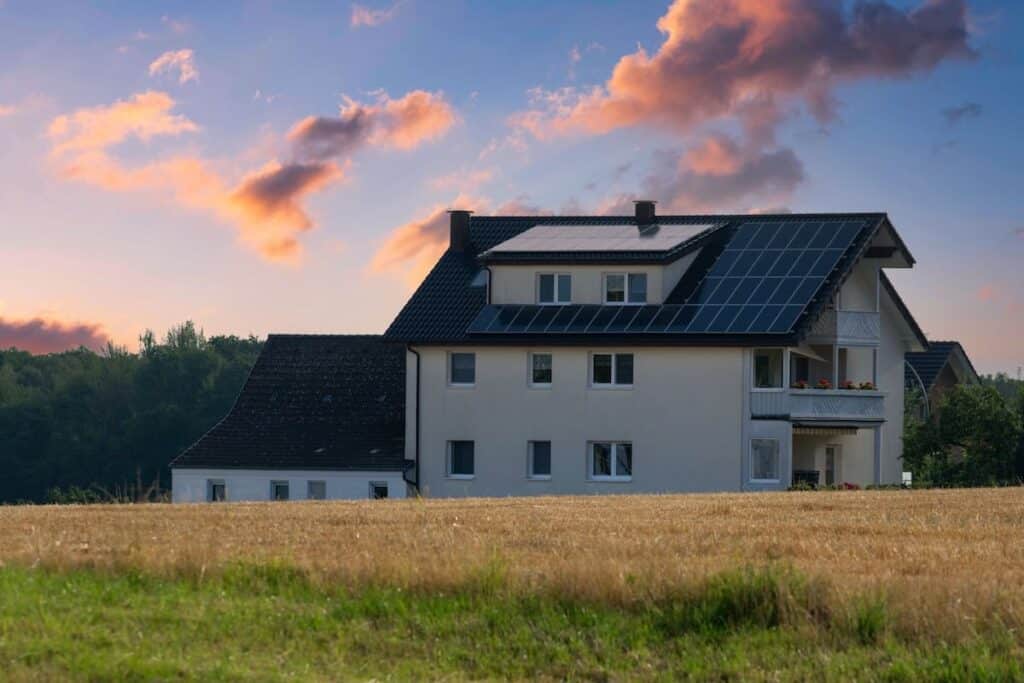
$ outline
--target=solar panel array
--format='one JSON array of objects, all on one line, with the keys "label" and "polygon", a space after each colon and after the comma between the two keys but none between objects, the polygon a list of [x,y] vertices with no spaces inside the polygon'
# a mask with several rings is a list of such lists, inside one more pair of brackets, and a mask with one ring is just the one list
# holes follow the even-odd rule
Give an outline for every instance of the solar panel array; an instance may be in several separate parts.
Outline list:
[{"label": "solar panel array", "polygon": [[683,304],[659,305],[575,305],[553,306],[523,305],[491,305],[484,308],[470,326],[469,333],[534,334],[687,333],[771,334],[789,332],[866,225],[864,220],[820,221],[751,221],[738,226],[718,257],[699,281]]}]

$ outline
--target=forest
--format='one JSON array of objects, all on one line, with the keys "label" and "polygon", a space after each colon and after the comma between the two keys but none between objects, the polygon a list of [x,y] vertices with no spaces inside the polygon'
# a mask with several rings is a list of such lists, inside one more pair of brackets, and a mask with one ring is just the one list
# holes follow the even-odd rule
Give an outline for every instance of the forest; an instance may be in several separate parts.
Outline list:
[{"label": "forest", "polygon": [[150,330],[141,335],[137,353],[110,344],[100,354],[84,348],[57,354],[37,355],[14,349],[0,351],[0,472],[0,502],[86,502],[92,500],[164,500],[171,486],[168,462],[228,413],[263,344],[255,337],[217,336],[206,338],[191,321],[172,328],[161,340]]}]

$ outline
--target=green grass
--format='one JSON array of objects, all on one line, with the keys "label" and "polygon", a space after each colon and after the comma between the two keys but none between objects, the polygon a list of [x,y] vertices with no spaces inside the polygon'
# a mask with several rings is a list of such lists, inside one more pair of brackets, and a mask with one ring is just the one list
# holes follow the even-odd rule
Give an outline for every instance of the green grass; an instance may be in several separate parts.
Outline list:
[{"label": "green grass", "polygon": [[666,599],[617,606],[568,601],[547,595],[515,595],[504,589],[500,564],[469,585],[450,593],[409,592],[396,588],[365,589],[355,593],[310,580],[301,572],[281,566],[236,566],[212,576],[169,579],[135,573],[57,572],[8,567],[0,569],[0,679],[162,680],[199,678],[225,680],[566,678],[570,679],[829,680],[1007,680],[1024,678],[1022,640],[1011,632],[990,632],[953,644],[896,634],[883,598],[865,598],[843,605],[832,604],[828,587],[787,570],[747,570],[718,575]]}]

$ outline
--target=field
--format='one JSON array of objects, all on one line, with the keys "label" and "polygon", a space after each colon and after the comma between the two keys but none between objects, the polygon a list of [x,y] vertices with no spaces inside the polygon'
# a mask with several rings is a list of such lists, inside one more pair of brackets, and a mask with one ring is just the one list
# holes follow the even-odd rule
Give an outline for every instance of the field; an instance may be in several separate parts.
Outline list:
[{"label": "field", "polygon": [[9,679],[297,679],[664,678],[731,679],[998,680],[1024,678],[1024,488],[934,491],[854,491],[767,494],[199,505],[0,507],[0,668]]}]

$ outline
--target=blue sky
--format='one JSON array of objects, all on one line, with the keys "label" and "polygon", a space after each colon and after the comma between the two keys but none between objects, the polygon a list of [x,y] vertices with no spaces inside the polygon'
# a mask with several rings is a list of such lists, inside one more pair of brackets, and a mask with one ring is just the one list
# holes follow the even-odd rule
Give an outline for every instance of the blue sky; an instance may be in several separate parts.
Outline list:
[{"label": "blue sky", "polygon": [[[982,371],[1015,371],[1024,361],[1023,217],[1020,210],[1024,8],[1018,3],[941,0],[884,3],[891,16],[909,22],[897,41],[922,42],[912,64],[834,51],[827,45],[783,52],[782,77],[752,57],[742,68],[714,63],[715,27],[753,24],[768,41],[802,26],[799,14],[842,17],[846,40],[863,21],[853,3],[821,0],[714,3],[718,22],[701,29],[694,13],[711,0],[573,3],[362,2],[377,25],[354,25],[352,3],[45,3],[0,0],[0,203],[5,209],[0,267],[0,342],[24,339],[25,326],[35,320],[39,348],[108,338],[134,347],[137,332],[192,318],[209,333],[378,332],[390,321],[439,247],[438,210],[456,204],[487,211],[614,211],[632,197],[655,198],[666,211],[887,211],[919,262],[892,277],[925,330],[936,338],[960,338]],[[711,110],[701,104],[719,94],[677,64],[696,55],[737,82],[722,105]],[[967,37],[955,44],[920,35],[921,10],[931,4],[943,11],[935,21],[962,22]],[[768,140],[743,126],[743,105],[757,98],[772,100]],[[811,103],[821,85],[835,102],[831,116],[815,116]],[[830,77],[812,83],[803,62],[828,63]],[[165,70],[150,71],[162,54],[191,51]],[[613,81],[613,69],[631,59],[641,67]],[[334,138],[297,127],[309,116]],[[117,126],[113,141],[95,142],[100,126]],[[357,113],[369,123],[341,141]],[[274,194],[296,168],[310,173]],[[310,155],[311,144],[332,144],[329,155]],[[691,48],[666,45],[673,29]],[[629,77],[654,93],[631,92]],[[190,161],[187,174],[167,161]],[[61,116],[71,132],[54,132]]]}]

